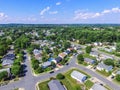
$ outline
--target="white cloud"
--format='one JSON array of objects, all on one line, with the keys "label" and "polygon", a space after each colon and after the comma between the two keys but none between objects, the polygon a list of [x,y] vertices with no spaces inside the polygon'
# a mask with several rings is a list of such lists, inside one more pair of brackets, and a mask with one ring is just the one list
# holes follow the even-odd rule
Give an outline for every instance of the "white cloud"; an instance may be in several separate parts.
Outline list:
[{"label": "white cloud", "polygon": [[50,10],[50,7],[49,6],[45,8],[40,12],[40,15],[44,15],[44,13]]},{"label": "white cloud", "polygon": [[1,12],[0,13],[0,20],[6,19],[8,17],[5,13]]},{"label": "white cloud", "polygon": [[56,5],[61,5],[61,2],[57,2]]},{"label": "white cloud", "polygon": [[117,8],[113,8],[109,10],[104,10],[101,12],[83,12],[79,10],[80,11],[77,10],[74,12],[75,16],[74,15],[74,20],[81,20],[88,19],[95,18],[106,15],[107,14],[116,13],[120,13],[120,8],[116,7]]},{"label": "white cloud", "polygon": [[53,11],[49,12],[49,14],[57,14],[59,12],[57,11]]}]

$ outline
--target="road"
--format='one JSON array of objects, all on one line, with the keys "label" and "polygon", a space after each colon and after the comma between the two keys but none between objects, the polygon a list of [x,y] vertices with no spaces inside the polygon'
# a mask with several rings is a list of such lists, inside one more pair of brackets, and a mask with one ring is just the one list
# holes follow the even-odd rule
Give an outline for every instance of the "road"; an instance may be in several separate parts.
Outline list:
[{"label": "road", "polygon": [[84,71],[93,77],[95,77],[102,81],[105,84],[109,86],[114,90],[120,90],[120,86],[119,86],[103,77],[95,72],[94,72],[91,70],[86,68],[86,67],[78,65],[77,63],[76,65],[76,56],[72,56],[74,57],[70,60],[69,65],[64,66],[64,67],[59,70],[54,72],[55,73],[50,74],[48,73],[42,74],[39,76],[33,76],[31,70],[30,61],[30,57],[27,53],[26,56],[27,57],[25,61],[25,65],[27,65],[26,70],[27,70],[26,74],[27,75],[20,80],[12,83],[7,84],[9,85],[2,86],[1,85],[0,90],[13,90],[15,88],[25,88],[25,90],[35,90],[35,85],[37,82],[41,82],[46,80],[50,78],[50,77],[54,77],[59,73],[63,73],[67,71],[72,68],[76,68],[80,70]]}]

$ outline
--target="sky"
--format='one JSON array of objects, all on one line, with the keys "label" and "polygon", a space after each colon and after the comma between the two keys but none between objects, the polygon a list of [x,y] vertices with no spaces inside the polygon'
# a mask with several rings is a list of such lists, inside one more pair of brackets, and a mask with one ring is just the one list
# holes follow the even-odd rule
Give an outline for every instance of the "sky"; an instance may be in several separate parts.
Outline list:
[{"label": "sky", "polygon": [[0,24],[15,23],[34,24],[95,24],[97,23],[102,24],[106,23],[111,24],[120,24],[120,0],[0,0]]}]

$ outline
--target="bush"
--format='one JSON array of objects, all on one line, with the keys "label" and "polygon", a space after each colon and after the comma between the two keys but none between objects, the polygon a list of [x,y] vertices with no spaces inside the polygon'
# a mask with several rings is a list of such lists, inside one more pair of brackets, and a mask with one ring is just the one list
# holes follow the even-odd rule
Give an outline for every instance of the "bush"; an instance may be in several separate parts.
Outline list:
[{"label": "bush", "polygon": [[60,73],[58,74],[57,74],[56,78],[61,80],[65,78],[66,77],[62,74]]},{"label": "bush", "polygon": [[117,74],[116,76],[116,80],[119,81],[120,81],[120,74]]},{"label": "bush", "polygon": [[114,66],[114,60],[110,59],[107,59],[103,62],[105,63],[103,64],[110,65]]}]

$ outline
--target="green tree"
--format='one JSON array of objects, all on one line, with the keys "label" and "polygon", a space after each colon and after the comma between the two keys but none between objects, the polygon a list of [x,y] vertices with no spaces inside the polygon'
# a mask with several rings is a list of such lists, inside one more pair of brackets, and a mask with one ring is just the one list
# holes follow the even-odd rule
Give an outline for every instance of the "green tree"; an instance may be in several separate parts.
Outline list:
[{"label": "green tree", "polygon": [[35,71],[37,73],[42,73],[44,71],[42,67],[38,67]]},{"label": "green tree", "polygon": [[82,54],[80,54],[77,56],[78,62],[78,63],[82,63],[84,60],[84,58]]},{"label": "green tree", "polygon": [[6,71],[4,71],[0,73],[0,81],[8,77],[8,72]]},{"label": "green tree", "polygon": [[13,75],[18,76],[20,74],[21,70],[21,66],[19,65],[13,65],[11,68],[11,72]]},{"label": "green tree", "polygon": [[65,78],[65,76],[63,74],[59,73],[58,73],[56,77],[56,78],[61,80]]},{"label": "green tree", "polygon": [[105,61],[104,59],[104,64],[109,65],[115,66],[114,65],[114,60],[110,59],[106,59]]},{"label": "green tree", "polygon": [[116,80],[119,81],[120,81],[120,74],[117,74],[116,76]]},{"label": "green tree", "polygon": [[86,49],[86,53],[90,53],[92,48],[92,46],[87,46]]},{"label": "green tree", "polygon": [[120,52],[120,42],[116,44],[116,51]]}]

